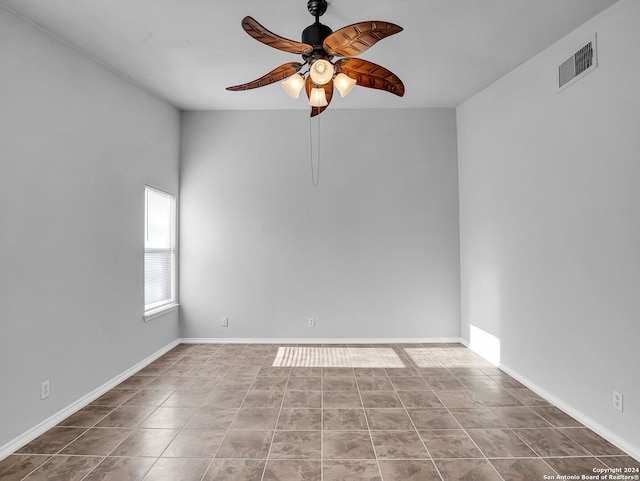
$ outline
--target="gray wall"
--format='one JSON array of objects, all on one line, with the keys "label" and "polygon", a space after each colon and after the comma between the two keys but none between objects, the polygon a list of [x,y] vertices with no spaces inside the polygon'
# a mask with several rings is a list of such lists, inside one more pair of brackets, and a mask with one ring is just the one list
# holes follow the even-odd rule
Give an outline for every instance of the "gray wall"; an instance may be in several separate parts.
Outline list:
[{"label": "gray wall", "polygon": [[[183,336],[201,338],[430,338],[459,336],[459,253],[455,110],[330,110],[320,115],[320,185],[314,189],[311,178],[308,112],[298,111],[192,112],[183,114],[181,185],[181,287]],[[229,316],[230,327],[220,328],[220,318]],[[305,324],[310,317],[316,318],[317,326],[311,329]]]},{"label": "gray wall", "polygon": [[[1,284],[0,361],[0,447],[178,338],[177,313],[143,323],[143,216],[145,183],[178,193],[179,113],[173,108],[44,33],[0,8],[0,225],[0,278]],[[40,382],[51,380],[51,397],[40,401]]]},{"label": "gray wall", "polygon": [[[640,456],[640,384],[638,374],[640,291],[640,160],[640,89],[640,63],[628,61],[640,51],[640,1],[623,0],[462,105],[457,111],[460,182],[461,266],[463,336],[469,339],[471,325],[500,339],[502,364],[535,385],[580,416],[595,422],[611,435],[626,441]],[[555,91],[557,66],[581,47],[594,31],[598,34],[599,68],[559,94]],[[625,409],[622,414],[612,408],[612,390],[624,393]]]}]

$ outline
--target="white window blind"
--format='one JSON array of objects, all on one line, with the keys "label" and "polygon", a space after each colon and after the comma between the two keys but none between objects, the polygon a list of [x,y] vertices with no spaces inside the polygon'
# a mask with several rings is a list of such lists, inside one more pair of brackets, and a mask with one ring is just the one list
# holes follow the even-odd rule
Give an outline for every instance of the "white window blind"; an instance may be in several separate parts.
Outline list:
[{"label": "white window blind", "polygon": [[144,260],[145,300],[145,314],[175,303],[175,196],[147,186],[145,190],[145,256]]}]

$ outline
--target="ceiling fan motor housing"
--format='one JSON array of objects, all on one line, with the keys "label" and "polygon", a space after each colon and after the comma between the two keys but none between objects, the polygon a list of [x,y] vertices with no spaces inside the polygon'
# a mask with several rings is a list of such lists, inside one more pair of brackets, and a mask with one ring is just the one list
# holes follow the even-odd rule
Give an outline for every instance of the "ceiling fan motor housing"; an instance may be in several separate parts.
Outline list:
[{"label": "ceiling fan motor housing", "polygon": [[305,60],[308,58],[312,59],[323,58],[329,58],[323,46],[324,40],[333,32],[331,28],[318,22],[317,22],[304,29],[302,36],[302,42],[313,46],[314,48],[313,52],[309,55],[305,56]]}]

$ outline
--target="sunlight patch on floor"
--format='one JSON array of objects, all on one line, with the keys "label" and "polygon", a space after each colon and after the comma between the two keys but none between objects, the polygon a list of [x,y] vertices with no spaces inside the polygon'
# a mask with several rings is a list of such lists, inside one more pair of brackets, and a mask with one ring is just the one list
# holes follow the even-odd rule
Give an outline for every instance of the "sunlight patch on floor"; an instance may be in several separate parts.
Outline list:
[{"label": "sunlight patch on floor", "polygon": [[391,348],[327,347],[303,347],[292,346],[288,347],[279,347],[273,366],[278,367],[340,367],[363,368],[404,368],[405,365],[395,351]]},{"label": "sunlight patch on floor", "polygon": [[458,348],[433,348],[428,347],[424,348],[404,348],[405,351],[419,368],[429,368],[434,367],[438,368],[477,367],[491,367],[491,364],[475,353],[464,347]]}]

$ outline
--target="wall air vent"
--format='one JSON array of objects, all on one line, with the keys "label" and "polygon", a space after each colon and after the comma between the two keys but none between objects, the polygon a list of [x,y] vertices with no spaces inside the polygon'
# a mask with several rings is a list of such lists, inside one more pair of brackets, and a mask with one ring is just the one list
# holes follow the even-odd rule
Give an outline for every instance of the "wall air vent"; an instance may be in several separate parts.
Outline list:
[{"label": "wall air vent", "polygon": [[597,67],[596,35],[594,34],[592,38],[586,42],[572,55],[558,67],[558,91],[562,91],[593,70]]}]

